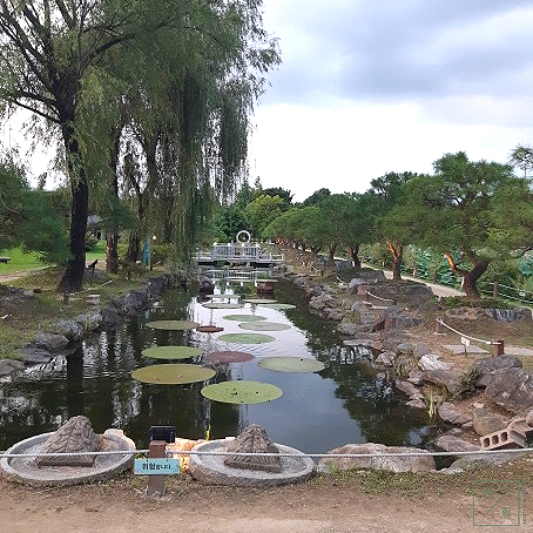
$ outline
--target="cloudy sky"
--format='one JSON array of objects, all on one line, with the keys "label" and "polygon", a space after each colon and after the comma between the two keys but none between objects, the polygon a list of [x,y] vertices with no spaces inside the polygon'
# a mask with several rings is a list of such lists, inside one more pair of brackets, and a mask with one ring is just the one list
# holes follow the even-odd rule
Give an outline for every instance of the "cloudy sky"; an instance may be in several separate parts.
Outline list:
[{"label": "cloudy sky", "polygon": [[533,145],[533,1],[525,0],[264,0],[264,26],[279,39],[283,63],[277,71],[269,75],[271,86],[262,98],[256,111],[250,162],[251,182],[259,175],[264,186],[282,186],[293,191],[298,202],[325,186],[334,192],[367,190],[371,179],[390,171],[431,172],[433,162],[445,153],[464,150],[472,160],[507,162],[510,151],[518,144]]}]

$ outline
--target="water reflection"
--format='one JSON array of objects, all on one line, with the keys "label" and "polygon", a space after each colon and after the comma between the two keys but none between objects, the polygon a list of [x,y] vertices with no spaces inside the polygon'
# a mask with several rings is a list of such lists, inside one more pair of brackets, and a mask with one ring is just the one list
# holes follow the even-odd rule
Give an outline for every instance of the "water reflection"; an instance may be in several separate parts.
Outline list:
[{"label": "water reflection", "polygon": [[[65,361],[27,372],[15,381],[0,382],[0,448],[4,449],[21,439],[46,431],[52,431],[71,416],[84,414],[90,418],[98,433],[110,427],[120,427],[142,447],[147,445],[149,426],[154,425],[174,425],[179,436],[196,439],[205,437],[209,430],[212,439],[236,434],[249,423],[260,423],[276,441],[309,452],[324,452],[338,445],[370,441],[393,445],[422,445],[430,435],[426,413],[406,407],[398,400],[389,374],[371,367],[369,353],[343,346],[332,324],[311,314],[304,294],[288,282],[278,281],[275,294],[279,301],[295,304],[298,308],[284,311],[248,304],[241,310],[205,309],[195,296],[181,290],[169,291],[153,309],[128,320],[116,331],[105,331],[84,343],[78,351],[68,356]],[[211,382],[244,379],[269,382],[285,391],[279,400],[265,404],[238,406],[207,401],[200,393],[202,383],[183,386],[158,386],[139,383],[131,378],[132,371],[151,362],[142,357],[141,351],[148,346],[182,344],[202,347],[205,352],[230,349],[249,352],[257,357],[283,355],[317,358],[327,366],[319,374],[289,374],[262,370],[254,361],[236,364],[216,365],[217,374]],[[242,332],[237,322],[224,319],[224,315],[237,313],[264,315],[269,321],[291,324],[291,330],[267,333],[277,338],[275,342],[259,345],[229,344],[219,339],[220,334],[209,334],[192,331],[161,331],[146,327],[146,322],[164,319],[190,319],[204,324],[212,322],[225,328],[225,332]],[[226,279],[219,292],[231,290]],[[201,363],[201,356],[191,362]]]}]

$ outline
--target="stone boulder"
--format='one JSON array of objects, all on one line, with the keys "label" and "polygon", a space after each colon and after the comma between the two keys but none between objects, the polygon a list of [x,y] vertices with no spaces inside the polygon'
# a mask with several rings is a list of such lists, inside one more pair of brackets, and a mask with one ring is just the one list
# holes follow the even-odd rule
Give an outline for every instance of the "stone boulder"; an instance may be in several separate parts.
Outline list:
[{"label": "stone boulder", "polygon": [[[79,466],[90,467],[94,465],[95,455],[71,455],[69,454],[92,452],[98,451],[100,447],[100,440],[95,434],[90,421],[87,417],[80,415],[71,418],[55,432],[50,437],[43,445],[40,452],[44,454],[58,454],[57,456],[49,457],[36,457],[35,462],[36,466],[40,467],[45,466]],[[67,453],[70,455],[60,456]]]},{"label": "stone boulder", "polygon": [[21,356],[25,364],[27,365],[46,364],[52,360],[53,356],[50,352],[41,348],[31,345],[26,346],[14,352]]},{"label": "stone boulder", "polygon": [[445,402],[438,407],[438,413],[440,418],[445,422],[455,425],[462,425],[467,424],[472,421],[472,417],[465,413],[461,411],[454,405],[448,402]]},{"label": "stone boulder", "polygon": [[[368,469],[387,470],[395,472],[412,472],[431,471],[437,469],[433,458],[429,453],[417,448],[405,447],[386,446],[382,444],[367,443],[365,444],[348,444],[330,451],[327,453],[334,454],[377,454],[377,457],[361,457],[355,458],[349,457],[331,458],[325,457],[319,460],[319,469],[323,470],[332,469],[344,470],[359,469]],[[401,453],[413,453],[413,452],[425,454],[424,456],[402,457]],[[394,457],[379,457],[383,453],[390,454],[394,454]]]},{"label": "stone boulder", "polygon": [[522,368],[522,362],[518,357],[511,355],[505,355],[497,357],[492,357],[480,360],[474,363],[473,367],[480,374],[476,381],[476,387],[486,387],[492,378],[495,372],[510,368]]},{"label": "stone boulder", "polygon": [[417,386],[407,381],[398,380],[395,382],[396,388],[408,396],[412,400],[423,400],[424,396],[421,390]]},{"label": "stone boulder", "polygon": [[473,426],[474,430],[478,435],[482,436],[502,430],[508,425],[499,417],[482,407],[478,407],[473,410]]},{"label": "stone boulder", "polygon": [[440,360],[438,355],[432,354],[426,354],[419,358],[418,365],[419,369],[425,372],[431,371],[442,370],[451,370],[452,366],[448,363],[446,363]]},{"label": "stone boulder", "polygon": [[21,361],[14,360],[10,359],[0,359],[0,377],[8,376],[18,371],[24,370],[25,366]]},{"label": "stone boulder", "polygon": [[394,352],[390,351],[384,351],[379,354],[375,359],[375,363],[378,364],[388,367],[392,367],[393,366],[396,355]]},{"label": "stone boulder", "polygon": [[224,464],[229,467],[243,469],[279,473],[282,469],[282,464],[280,456],[260,455],[265,454],[280,453],[277,447],[269,438],[266,431],[257,424],[253,424],[247,428],[226,446],[226,450],[229,454],[244,453],[248,453],[255,454],[250,456],[230,455],[224,460]]},{"label": "stone boulder", "polygon": [[59,334],[57,335],[62,335],[68,339],[70,343],[77,343],[82,341],[84,333],[82,326],[74,320],[59,320],[53,323],[52,330],[53,332]]},{"label": "stone boulder", "polygon": [[485,394],[486,398],[504,409],[515,414],[520,414],[533,408],[533,375],[519,368],[509,368],[494,373],[492,378],[485,389]]},{"label": "stone boulder", "polygon": [[37,348],[41,348],[50,352],[55,352],[59,351],[63,349],[69,344],[69,340],[66,336],[52,333],[39,332],[36,337],[33,341],[32,344],[36,346]]},{"label": "stone boulder", "polygon": [[423,376],[424,381],[440,386],[444,386],[447,390],[449,392],[454,395],[458,395],[462,391],[464,375],[460,370],[432,370],[424,373]]},{"label": "stone boulder", "polygon": [[450,452],[478,451],[480,450],[480,446],[473,444],[456,436],[446,434],[439,437],[436,442],[437,446],[445,451]]}]

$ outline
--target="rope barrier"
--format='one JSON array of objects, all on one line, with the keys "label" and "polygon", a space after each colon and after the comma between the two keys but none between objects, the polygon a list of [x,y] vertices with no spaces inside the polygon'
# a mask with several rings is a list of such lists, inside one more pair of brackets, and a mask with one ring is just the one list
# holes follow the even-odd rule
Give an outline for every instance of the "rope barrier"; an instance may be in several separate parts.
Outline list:
[{"label": "rope barrier", "polygon": [[81,294],[86,292],[90,292],[95,290],[101,287],[112,283],[113,281],[114,280],[110,280],[106,282],[99,285],[97,285],[91,288],[80,291],[74,294]]},{"label": "rope barrier", "polygon": [[[438,452],[426,451],[395,453],[388,452],[380,453],[292,453],[288,452],[270,453],[263,453],[216,451],[197,451],[167,450],[167,455],[187,455],[210,456],[229,456],[227,455],[247,457],[253,456],[270,457],[288,457],[329,458],[362,458],[385,457],[421,457],[466,456],[470,455],[474,456],[513,453],[526,453],[533,452],[533,447],[528,448],[489,450],[476,450],[448,452],[446,451]],[[142,450],[123,450],[99,452],[77,452],[54,453],[30,453],[24,454],[0,452],[0,458],[15,459],[42,457],[97,456],[120,455],[146,455],[150,450],[144,449]]]},{"label": "rope barrier", "polygon": [[394,300],[392,299],[380,297],[374,294],[367,290],[366,293],[366,295],[374,298],[381,301],[385,301],[389,302],[394,303]]},{"label": "rope barrier", "polygon": [[463,333],[453,328],[445,323],[440,319],[436,318],[437,323],[445,327],[451,331],[461,336],[462,337],[481,343],[488,345],[501,345],[502,343],[498,341],[488,341],[481,339],[476,338]]}]

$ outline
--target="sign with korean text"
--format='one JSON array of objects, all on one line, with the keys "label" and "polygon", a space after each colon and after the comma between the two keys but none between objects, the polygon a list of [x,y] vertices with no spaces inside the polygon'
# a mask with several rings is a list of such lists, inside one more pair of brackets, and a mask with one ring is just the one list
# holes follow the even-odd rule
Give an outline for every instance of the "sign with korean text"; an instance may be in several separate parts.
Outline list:
[{"label": "sign with korean text", "polygon": [[142,475],[173,475],[182,473],[181,472],[179,459],[165,458],[148,458],[144,459],[135,459],[134,464],[134,473]]}]

